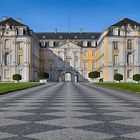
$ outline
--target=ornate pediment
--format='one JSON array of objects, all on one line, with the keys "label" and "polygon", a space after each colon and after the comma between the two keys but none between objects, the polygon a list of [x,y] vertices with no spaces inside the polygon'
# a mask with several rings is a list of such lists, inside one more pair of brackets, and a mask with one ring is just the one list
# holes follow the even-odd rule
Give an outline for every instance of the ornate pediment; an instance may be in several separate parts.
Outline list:
[{"label": "ornate pediment", "polygon": [[11,26],[7,23],[6,22],[5,26],[0,26],[0,35],[3,36],[15,36],[16,34],[16,29],[13,27],[9,27]]},{"label": "ornate pediment", "polygon": [[69,50],[72,49],[81,49],[81,47],[72,42],[68,41],[66,43],[61,46],[58,47],[60,48]]}]

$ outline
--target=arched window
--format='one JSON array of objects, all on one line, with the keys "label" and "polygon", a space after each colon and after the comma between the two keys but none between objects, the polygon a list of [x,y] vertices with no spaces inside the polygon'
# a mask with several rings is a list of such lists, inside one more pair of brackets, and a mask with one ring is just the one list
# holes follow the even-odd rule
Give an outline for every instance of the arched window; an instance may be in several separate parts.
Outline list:
[{"label": "arched window", "polygon": [[87,43],[89,43],[87,41],[83,41],[83,46],[86,47],[87,47]]},{"label": "arched window", "polygon": [[133,63],[133,57],[131,52],[130,51],[127,55],[127,64],[129,65]]},{"label": "arched window", "polygon": [[10,64],[10,55],[7,51],[7,53],[5,53],[4,58],[4,64],[6,65]]},{"label": "arched window", "polygon": [[132,41],[129,39],[127,42],[127,48],[128,50],[132,50]]},{"label": "arched window", "polygon": [[5,40],[5,49],[9,49],[10,47],[10,41],[9,40]]}]

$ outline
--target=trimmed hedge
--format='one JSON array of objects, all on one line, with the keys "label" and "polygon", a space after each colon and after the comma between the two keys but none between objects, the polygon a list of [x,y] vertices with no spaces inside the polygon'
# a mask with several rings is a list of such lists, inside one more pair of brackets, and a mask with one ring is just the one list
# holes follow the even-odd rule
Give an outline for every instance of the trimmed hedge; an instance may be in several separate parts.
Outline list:
[{"label": "trimmed hedge", "polygon": [[137,81],[138,83],[140,80],[140,74],[136,74],[134,75],[133,76],[133,80]]},{"label": "trimmed hedge", "polygon": [[119,81],[119,83],[122,79],[123,81],[123,75],[118,73],[119,74],[115,74],[114,76],[114,80]]}]

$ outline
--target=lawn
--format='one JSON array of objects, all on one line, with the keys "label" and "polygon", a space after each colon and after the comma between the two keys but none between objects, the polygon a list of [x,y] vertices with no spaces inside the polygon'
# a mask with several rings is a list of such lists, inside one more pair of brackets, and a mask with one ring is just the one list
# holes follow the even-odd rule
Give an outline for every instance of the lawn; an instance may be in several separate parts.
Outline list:
[{"label": "lawn", "polygon": [[131,92],[140,93],[140,83],[96,83],[97,85],[110,88],[119,89],[119,90]]},{"label": "lawn", "polygon": [[7,93],[8,92],[20,90],[32,87],[42,85],[41,83],[33,82],[29,83],[0,83],[0,94]]}]

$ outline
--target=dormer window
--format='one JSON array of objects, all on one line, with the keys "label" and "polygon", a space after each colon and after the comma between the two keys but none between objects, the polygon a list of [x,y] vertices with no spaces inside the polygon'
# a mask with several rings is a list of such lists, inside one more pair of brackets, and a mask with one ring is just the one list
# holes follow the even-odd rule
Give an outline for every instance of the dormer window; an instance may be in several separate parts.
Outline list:
[{"label": "dormer window", "polygon": [[113,29],[113,35],[119,35],[119,30],[120,29],[117,28]]},{"label": "dormer window", "polygon": [[43,41],[40,42],[42,47],[46,46],[45,45],[45,42]]},{"label": "dormer window", "polygon": [[23,35],[23,28],[19,28],[18,31],[18,35]]},{"label": "dormer window", "polygon": [[91,44],[92,47],[95,47],[96,45],[96,41],[92,41]]},{"label": "dormer window", "polygon": [[50,47],[53,47],[54,43],[53,41],[50,41],[49,44]]},{"label": "dormer window", "polygon": [[84,47],[87,47],[87,41],[84,41],[83,44]]}]

